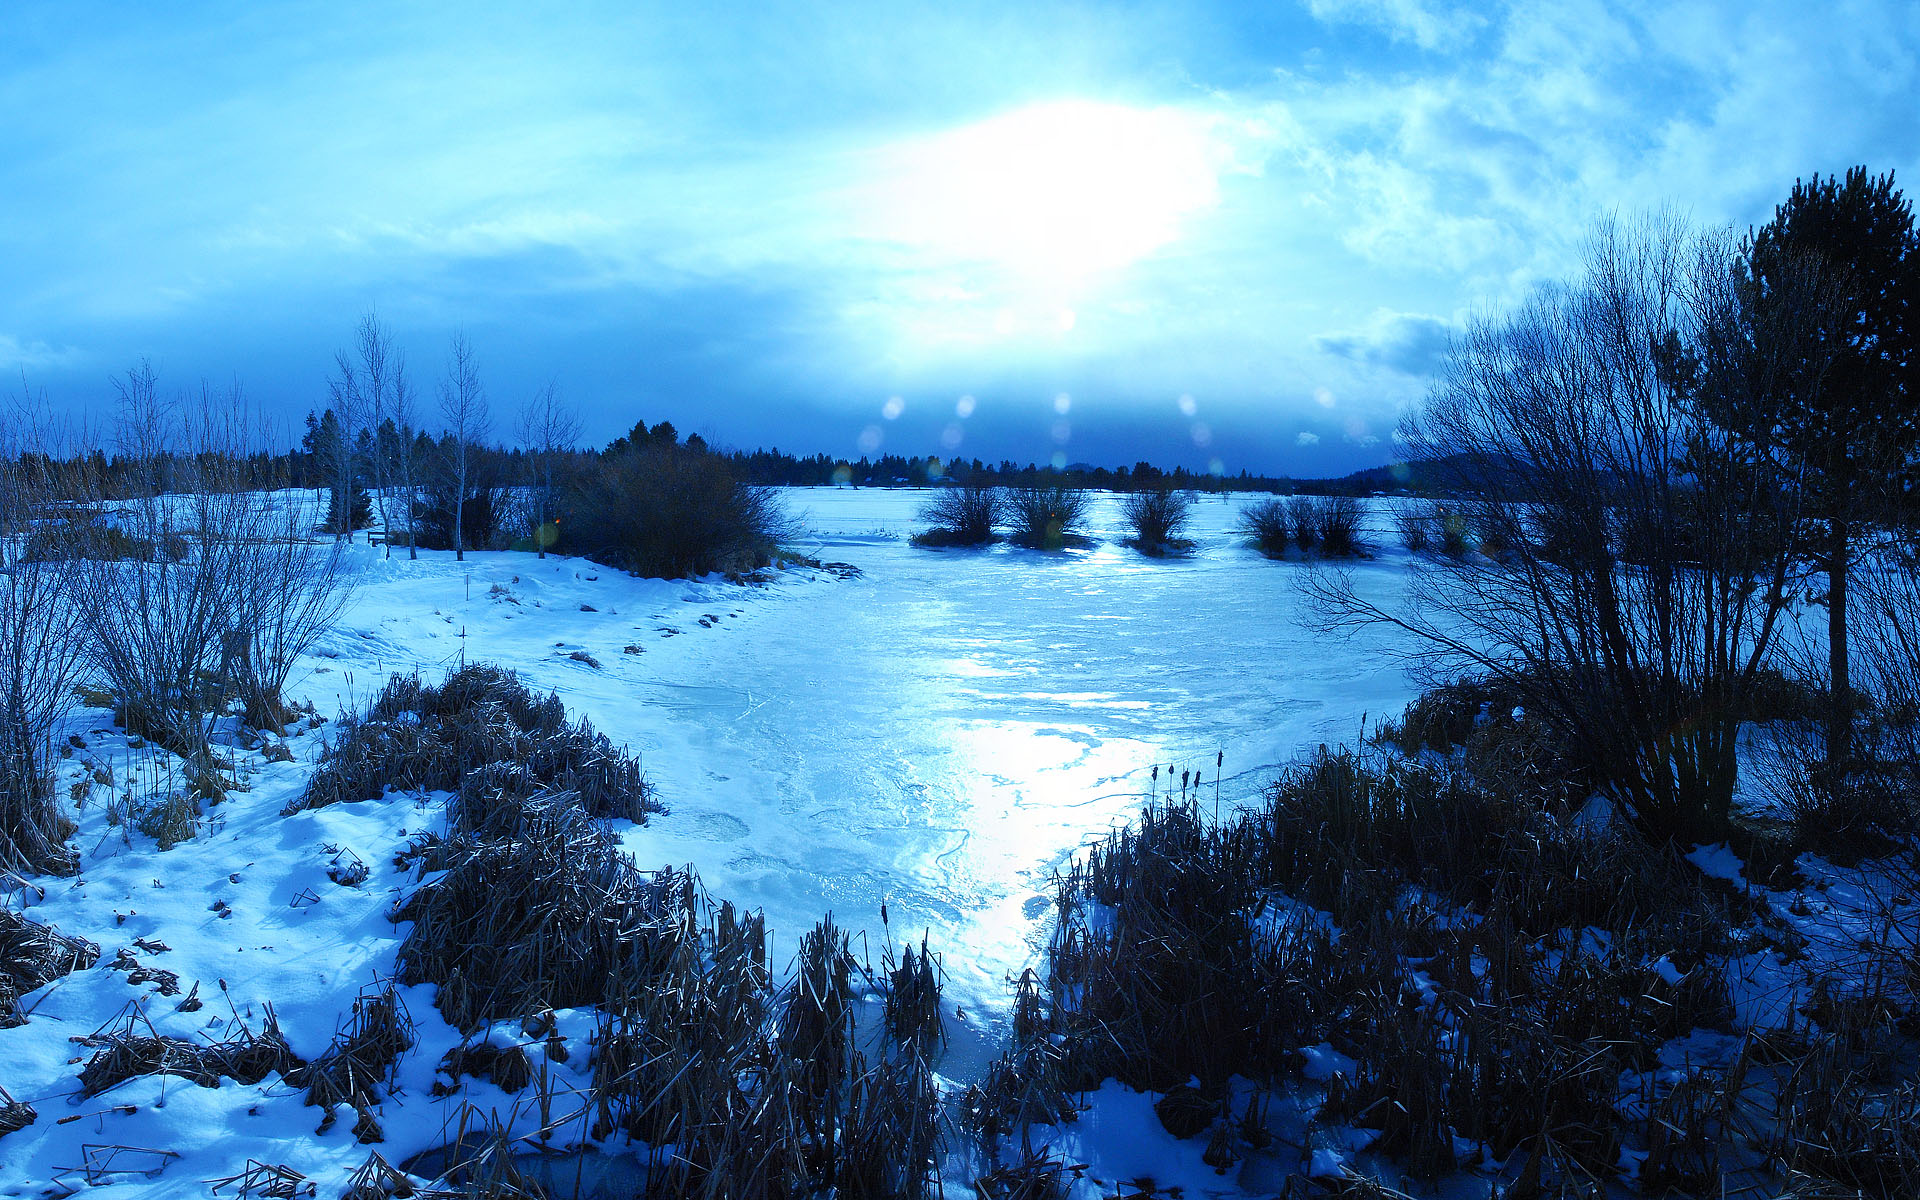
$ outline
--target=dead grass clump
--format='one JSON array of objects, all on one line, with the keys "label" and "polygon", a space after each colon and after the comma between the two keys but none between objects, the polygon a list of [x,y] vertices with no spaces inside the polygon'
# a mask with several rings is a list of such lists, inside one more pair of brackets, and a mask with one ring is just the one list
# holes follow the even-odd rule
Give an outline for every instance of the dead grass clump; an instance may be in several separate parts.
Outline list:
[{"label": "dead grass clump", "polygon": [[[1059,881],[1062,922],[1048,953],[1048,1033],[1061,1035],[1062,1078],[1081,1089],[1108,1077],[1164,1095],[1161,1120],[1175,1135],[1215,1131],[1214,1156],[1228,1162],[1234,1147],[1223,1099],[1232,1076],[1274,1081],[1301,1066],[1300,1048],[1330,1042],[1357,1065],[1331,1082],[1321,1119],[1379,1130],[1377,1147],[1426,1180],[1453,1172],[1461,1139],[1484,1144],[1500,1160],[1517,1153],[1545,1188],[1612,1177],[1625,1146],[1648,1142],[1644,1121],[1620,1111],[1621,1078],[1655,1069],[1659,1046],[1696,1028],[1727,1028],[1732,1009],[1724,968],[1729,928],[1749,913],[1668,849],[1650,847],[1629,833],[1584,827],[1538,799],[1552,787],[1486,782],[1461,766],[1343,752],[1320,755],[1278,781],[1262,806],[1209,822],[1190,798],[1150,806],[1137,824],[1095,847]],[[1011,1102],[990,1110],[975,1102],[971,1127],[1009,1136],[1026,1119]],[[1466,723],[1435,707],[1436,739]]]},{"label": "dead grass clump", "polygon": [[0,1028],[16,1026],[27,1020],[18,1005],[18,998],[74,971],[91,967],[100,957],[101,947],[83,938],[62,935],[52,927],[40,924],[10,910],[0,909]]},{"label": "dead grass clump", "polygon": [[591,816],[642,821],[659,807],[636,759],[615,747],[585,721],[570,725],[558,696],[535,697],[515,675],[499,668],[476,664],[456,671],[438,688],[423,684],[416,675],[393,678],[364,718],[344,718],[338,738],[327,747],[305,793],[288,811],[377,798],[388,788],[422,791],[457,791],[472,771],[497,763],[518,763],[544,787],[574,792]]},{"label": "dead grass clump", "polygon": [[16,1100],[4,1087],[0,1085],[0,1138],[31,1125],[37,1120],[37,1111],[29,1104]]},{"label": "dead grass clump", "polygon": [[250,1086],[277,1072],[291,1078],[303,1064],[286,1043],[270,1007],[262,1031],[256,1033],[242,1022],[237,1034],[221,1042],[197,1043],[159,1034],[139,1009],[131,1007],[124,1016],[76,1042],[96,1050],[78,1074],[83,1096],[96,1096],[134,1077],[158,1074],[178,1075],[206,1088],[218,1087],[222,1076]]},{"label": "dead grass clump", "polygon": [[804,937],[792,986],[776,996],[766,969],[764,928],[757,916],[742,918],[699,899],[689,879],[680,891],[676,933],[651,962],[621,969],[595,1039],[593,1131],[598,1138],[622,1131],[649,1147],[649,1181],[661,1194],[814,1195],[920,1198],[935,1194],[945,1135],[938,1091],[927,1058],[892,1038],[884,1022],[864,1049],[856,1036],[853,980],[874,973],[853,959],[845,934],[827,920]]},{"label": "dead grass clump", "polygon": [[917,955],[908,945],[897,964],[892,961],[890,947],[884,965],[888,985],[884,998],[884,1017],[888,1033],[896,1044],[912,1054],[928,1058],[947,1041],[940,1008],[943,971],[937,957],[929,949],[924,935]]},{"label": "dead grass clump", "polygon": [[402,982],[440,984],[436,1005],[451,1024],[461,1029],[547,1007],[572,1007],[606,1002],[610,988],[670,946],[680,920],[685,877],[672,872],[642,873],[619,851],[610,834],[566,797],[518,808],[518,826],[507,833],[457,832],[433,848],[428,867],[444,873],[412,894],[394,915],[414,925],[400,951]]},{"label": "dead grass clump", "polygon": [[1076,1096],[1102,1078],[1089,1069],[1069,1060],[1070,1043],[1065,1033],[1067,1015],[1043,1002],[1038,976],[1031,969],[1024,971],[1015,988],[1011,1039],[1000,1057],[993,1062],[982,1079],[965,1090],[958,1103],[961,1127],[973,1136],[986,1153],[989,1167],[998,1167],[1001,1140],[1017,1130],[1023,1133],[1033,1124],[1055,1125],[1076,1120],[1082,1106]]},{"label": "dead grass clump", "polygon": [[306,1104],[325,1109],[320,1128],[323,1132],[334,1124],[337,1108],[345,1104],[356,1113],[356,1135],[363,1144],[384,1140],[375,1112],[390,1085],[393,1069],[400,1056],[416,1042],[412,1020],[389,980],[362,988],[344,1025],[337,1031],[332,1045],[317,1060],[288,1075],[289,1083],[306,1089]]},{"label": "dead grass clump", "polygon": [[489,1041],[463,1043],[448,1051],[439,1065],[439,1070],[454,1079],[465,1076],[489,1079],[508,1094],[519,1093],[532,1079],[532,1061],[525,1048],[519,1045],[501,1046]]}]

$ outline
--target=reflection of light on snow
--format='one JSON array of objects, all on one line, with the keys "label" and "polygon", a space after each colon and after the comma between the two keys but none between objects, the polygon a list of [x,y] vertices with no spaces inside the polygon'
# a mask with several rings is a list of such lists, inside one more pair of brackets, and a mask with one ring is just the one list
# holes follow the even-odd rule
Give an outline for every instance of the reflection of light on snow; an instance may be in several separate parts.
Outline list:
[{"label": "reflection of light on snow", "polygon": [[975,411],[977,402],[971,394],[961,396],[955,404],[955,414],[962,419],[970,418]]},{"label": "reflection of light on snow", "polygon": [[1185,417],[1191,418],[1197,413],[1197,401],[1189,394],[1182,394],[1177,402],[1180,413]]},{"label": "reflection of light on snow", "polygon": [[1071,396],[1063,391],[1055,396],[1053,402],[1053,408],[1056,413],[1064,416],[1070,411],[1072,404]]},{"label": "reflection of light on snow", "polygon": [[887,399],[882,408],[882,417],[890,421],[898,418],[904,412],[904,400],[898,396],[892,396]]}]

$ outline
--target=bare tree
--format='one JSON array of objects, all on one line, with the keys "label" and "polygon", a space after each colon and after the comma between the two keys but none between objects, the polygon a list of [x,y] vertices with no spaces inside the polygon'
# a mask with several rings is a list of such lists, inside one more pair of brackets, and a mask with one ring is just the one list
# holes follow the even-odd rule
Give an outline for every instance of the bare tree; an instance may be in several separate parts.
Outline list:
[{"label": "bare tree", "polygon": [[[376,437],[388,418],[389,407],[393,404],[396,375],[403,372],[403,357],[394,345],[390,328],[370,309],[356,326],[353,353],[343,350],[336,353],[336,376],[333,386],[336,407],[340,409],[341,437],[346,447],[341,492],[349,508],[342,523],[347,526],[347,541],[351,541],[352,456],[361,429],[372,429]],[[386,463],[377,451],[369,464],[374,477],[374,497],[380,516],[386,556],[391,557],[392,525],[386,475]]]},{"label": "bare tree", "polygon": [[64,525],[59,471],[28,393],[23,392],[0,427],[0,870],[68,874],[77,867],[77,857],[64,845],[71,828],[59,806],[50,767],[52,733],[72,702],[72,689],[84,674],[85,660],[77,610],[73,602],[73,542],[47,534]]},{"label": "bare tree", "polygon": [[[95,661],[111,687],[129,732],[147,737],[190,758],[205,758],[210,724],[219,700],[209,682],[225,671],[227,657],[239,653],[234,621],[246,583],[243,541],[257,533],[255,514],[264,501],[239,478],[229,415],[241,406],[237,391],[218,401],[203,389],[198,404],[170,405],[160,399],[152,372],[143,365],[117,381],[121,451],[133,464],[134,491],[109,514],[118,537],[113,553],[86,556],[82,564],[81,609]],[[101,480],[94,499],[105,507],[106,488]]]},{"label": "bare tree", "polygon": [[444,467],[453,484],[454,502],[452,537],[457,561],[464,561],[464,507],[468,490],[474,448],[487,436],[491,425],[487,399],[478,372],[475,353],[467,336],[462,332],[451,337],[447,361],[447,372],[439,387],[439,406],[448,439]]},{"label": "bare tree", "polygon": [[346,571],[346,556],[341,542],[315,546],[304,535],[301,513],[293,504],[265,504],[249,514],[247,536],[236,546],[236,565],[243,573],[227,637],[221,682],[242,702],[244,723],[256,729],[282,729],[291,717],[284,693],[297,663],[338,620],[353,592],[353,577]]},{"label": "bare tree", "polygon": [[[94,658],[129,728],[185,756],[197,781],[214,779],[209,740],[212,724],[235,696],[244,702],[247,721],[261,728],[284,724],[283,690],[297,659],[338,617],[350,589],[340,540],[323,549],[306,542],[303,516],[291,499],[263,488],[275,481],[249,477],[247,452],[258,434],[248,428],[245,402],[237,387],[218,397],[206,389],[187,403],[169,404],[159,398],[152,373],[143,366],[117,382],[122,402],[122,453],[135,452],[137,489],[114,509],[115,553],[88,553],[82,560],[79,606]],[[98,487],[95,502],[104,504],[105,487]]]},{"label": "bare tree", "polygon": [[392,470],[393,482],[399,493],[398,501],[406,535],[409,560],[417,560],[417,515],[420,498],[420,475],[422,465],[416,452],[416,442],[419,432],[415,396],[403,356],[395,364],[392,381],[392,420],[395,431],[393,444],[385,450]]},{"label": "bare tree", "polygon": [[536,392],[522,410],[518,430],[521,443],[528,455],[534,494],[535,516],[535,539],[539,558],[544,558],[549,545],[558,539],[558,528],[554,505],[556,478],[566,454],[572,450],[581,433],[578,414],[558,400],[556,384],[551,381]]},{"label": "bare tree", "polygon": [[1704,840],[1725,836],[1736,780],[1735,738],[1750,686],[1770,650],[1788,603],[1796,497],[1773,470],[1714,424],[1709,396],[1716,388],[1765,387],[1770,331],[1742,327],[1728,287],[1737,253],[1730,237],[1695,238],[1671,219],[1651,218],[1634,226],[1606,220],[1595,229],[1579,281],[1542,289],[1508,316],[1476,321],[1456,338],[1448,368],[1403,434],[1426,455],[1451,465],[1462,488],[1474,494],[1482,528],[1504,548],[1501,557],[1417,563],[1405,605],[1390,606],[1357,593],[1350,576],[1322,570],[1309,586],[1331,621],[1386,621],[1410,632],[1444,669],[1476,669],[1507,680],[1588,768],[1622,811],[1653,837]]}]

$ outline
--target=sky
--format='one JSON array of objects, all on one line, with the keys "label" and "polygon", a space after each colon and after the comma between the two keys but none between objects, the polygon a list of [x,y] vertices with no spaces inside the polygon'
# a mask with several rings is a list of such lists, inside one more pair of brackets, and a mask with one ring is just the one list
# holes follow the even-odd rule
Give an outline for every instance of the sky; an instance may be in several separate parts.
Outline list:
[{"label": "sky", "polygon": [[96,421],[112,410],[111,377],[146,357],[169,390],[240,382],[253,407],[292,428],[325,400],[333,356],[370,309],[392,329],[428,411],[455,331],[471,338],[502,437],[525,400],[550,381],[599,445],[645,418],[727,445],[851,457],[879,452],[1328,475],[1392,459],[1397,416],[1424,394],[1454,326],[1573,270],[1586,229],[1602,214],[1675,207],[1702,225],[1761,223],[1799,177],[1863,164],[1920,182],[1920,4],[1885,2],[1436,3],[1431,0],[1264,0],[1243,4],[649,4],[99,4],[11,0],[0,15],[0,386]]}]

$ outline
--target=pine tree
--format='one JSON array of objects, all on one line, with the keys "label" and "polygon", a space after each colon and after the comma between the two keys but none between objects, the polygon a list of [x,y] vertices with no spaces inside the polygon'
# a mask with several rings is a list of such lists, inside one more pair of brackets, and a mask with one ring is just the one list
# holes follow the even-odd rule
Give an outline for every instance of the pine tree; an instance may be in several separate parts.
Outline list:
[{"label": "pine tree", "polygon": [[1915,376],[1920,367],[1920,235],[1916,234],[1911,205],[1895,185],[1892,172],[1870,178],[1865,167],[1854,167],[1844,176],[1799,181],[1768,224],[1755,231],[1749,241],[1747,294],[1762,323],[1776,327],[1792,316],[1766,310],[1805,303],[1802,281],[1811,264],[1841,301],[1821,306],[1800,371],[1746,434],[1783,448],[1807,468],[1802,482],[1807,509],[1819,526],[1813,534],[1814,564],[1826,575],[1832,707],[1827,734],[1828,766],[1841,770],[1851,757],[1851,703],[1847,637],[1849,567],[1865,532],[1910,501],[1920,480],[1920,390]]}]

